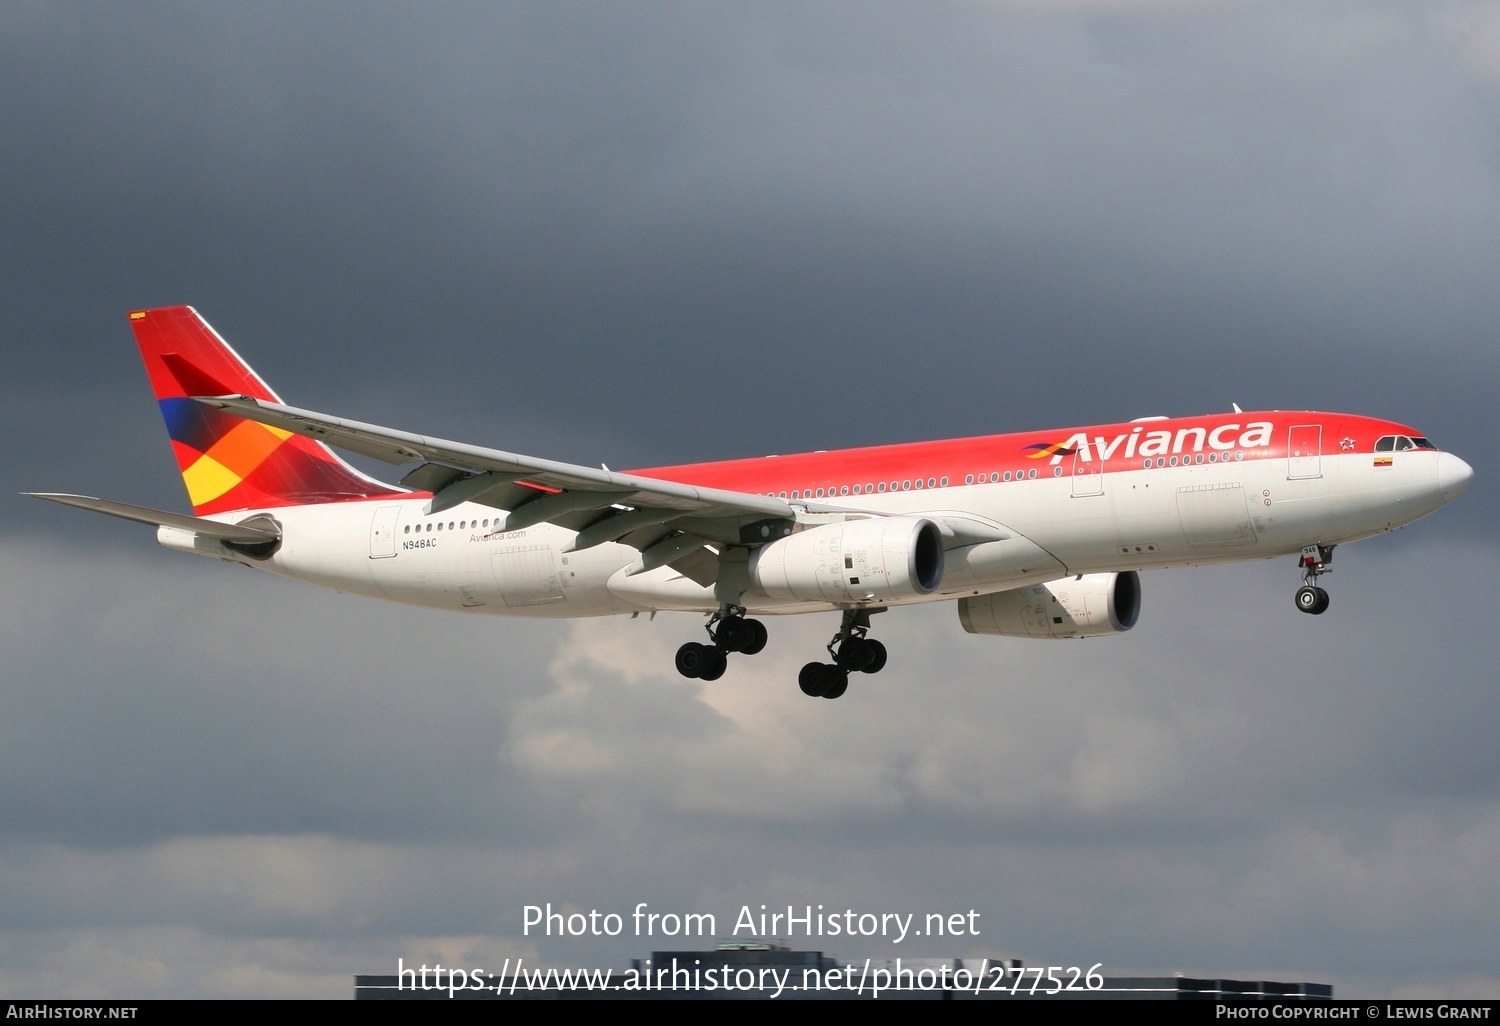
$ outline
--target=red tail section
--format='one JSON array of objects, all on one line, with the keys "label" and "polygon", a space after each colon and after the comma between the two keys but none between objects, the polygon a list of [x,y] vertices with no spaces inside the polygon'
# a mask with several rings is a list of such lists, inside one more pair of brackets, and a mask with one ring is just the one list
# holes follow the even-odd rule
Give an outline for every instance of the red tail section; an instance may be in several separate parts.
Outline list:
[{"label": "red tail section", "polygon": [[190,396],[243,395],[280,403],[275,393],[191,307],[180,306],[130,312],[130,320],[195,513],[201,515],[237,510],[391,496],[405,493],[360,474],[321,443],[193,402]]}]

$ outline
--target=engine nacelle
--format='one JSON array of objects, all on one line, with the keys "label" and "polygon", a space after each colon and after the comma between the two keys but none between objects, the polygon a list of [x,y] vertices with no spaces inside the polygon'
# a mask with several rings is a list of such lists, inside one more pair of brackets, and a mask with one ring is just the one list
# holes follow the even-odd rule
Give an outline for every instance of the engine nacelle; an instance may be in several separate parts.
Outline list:
[{"label": "engine nacelle", "polygon": [[1141,586],[1136,571],[1104,573],[1064,579],[998,593],[961,599],[958,605],[959,619],[968,633],[1036,638],[1076,638],[1100,636],[1128,631],[1136,624],[1141,604]]},{"label": "engine nacelle", "polygon": [[943,537],[939,528],[930,520],[907,517],[890,517],[837,522],[802,531],[763,546],[753,553],[748,567],[753,588],[773,598],[836,603],[865,602],[876,604],[917,598],[934,592],[942,582],[944,563]]}]

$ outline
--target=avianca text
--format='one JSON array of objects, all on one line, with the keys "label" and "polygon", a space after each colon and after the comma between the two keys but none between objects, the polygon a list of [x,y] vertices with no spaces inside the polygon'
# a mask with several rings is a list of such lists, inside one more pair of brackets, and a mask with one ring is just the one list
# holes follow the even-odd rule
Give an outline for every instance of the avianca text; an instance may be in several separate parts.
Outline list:
[{"label": "avianca text", "polygon": [[[1091,437],[1084,432],[1076,432],[1056,446],[1051,446],[1050,465],[1060,464],[1065,454],[1075,451],[1078,461],[1093,462],[1096,453],[1099,461],[1106,461],[1118,454],[1125,459],[1161,455],[1200,452],[1207,448],[1217,451],[1257,449],[1270,445],[1274,427],[1270,422],[1258,421],[1242,426],[1237,423],[1226,423],[1210,429],[1203,427],[1186,427],[1175,430],[1146,430],[1144,424],[1107,440],[1102,436]],[[1119,452],[1123,442],[1124,450]]]}]

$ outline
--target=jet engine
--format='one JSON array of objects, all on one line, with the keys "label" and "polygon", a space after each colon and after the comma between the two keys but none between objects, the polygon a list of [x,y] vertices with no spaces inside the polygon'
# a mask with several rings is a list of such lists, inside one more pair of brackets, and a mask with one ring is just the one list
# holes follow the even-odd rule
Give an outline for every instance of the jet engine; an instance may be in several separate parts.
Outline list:
[{"label": "jet engine", "polygon": [[750,558],[749,571],[753,588],[775,599],[878,604],[916,598],[935,592],[941,583],[945,565],[942,532],[931,520],[908,517],[890,517],[836,522],[805,530],[760,547]]},{"label": "jet engine", "polygon": [[1136,571],[1085,575],[977,597],[965,597],[958,602],[958,614],[963,627],[968,633],[1033,638],[1078,638],[1100,636],[1124,632],[1135,626],[1141,607],[1141,586]]}]

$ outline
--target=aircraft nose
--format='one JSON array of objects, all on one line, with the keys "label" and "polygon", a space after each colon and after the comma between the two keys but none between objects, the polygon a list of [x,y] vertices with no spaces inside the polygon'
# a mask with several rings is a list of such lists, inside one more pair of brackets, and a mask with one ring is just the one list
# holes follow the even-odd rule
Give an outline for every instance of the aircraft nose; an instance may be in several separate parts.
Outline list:
[{"label": "aircraft nose", "polygon": [[1445,501],[1451,501],[1464,492],[1473,478],[1473,470],[1466,462],[1450,453],[1442,452],[1439,456],[1437,476],[1438,484]]}]

